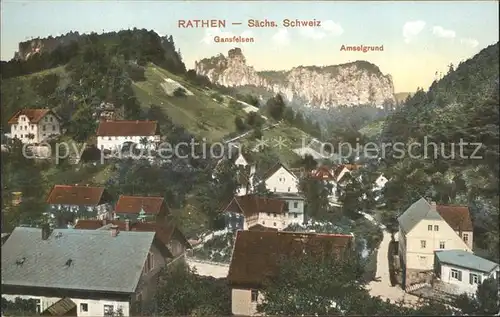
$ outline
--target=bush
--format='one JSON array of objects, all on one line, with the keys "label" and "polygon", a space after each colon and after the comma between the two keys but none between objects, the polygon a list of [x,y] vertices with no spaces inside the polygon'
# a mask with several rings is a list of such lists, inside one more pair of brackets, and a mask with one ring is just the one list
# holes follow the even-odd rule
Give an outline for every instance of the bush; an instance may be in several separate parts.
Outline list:
[{"label": "bush", "polygon": [[186,97],[187,93],[185,89],[181,87],[177,87],[179,88],[175,89],[173,95],[176,97]]}]

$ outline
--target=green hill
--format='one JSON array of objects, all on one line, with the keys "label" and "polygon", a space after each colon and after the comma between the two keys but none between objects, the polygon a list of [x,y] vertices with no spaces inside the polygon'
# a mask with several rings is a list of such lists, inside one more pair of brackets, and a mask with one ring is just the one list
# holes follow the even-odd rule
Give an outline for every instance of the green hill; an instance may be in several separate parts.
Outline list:
[{"label": "green hill", "polygon": [[[474,233],[475,248],[488,250],[489,258],[498,261],[498,183],[499,165],[499,44],[497,43],[482,50],[475,56],[453,68],[441,79],[433,83],[427,91],[419,90],[385,120],[382,136],[382,141],[387,144],[394,144],[400,142],[405,145],[413,145],[411,155],[407,152],[402,156],[389,146],[383,159],[387,175],[391,180],[386,187],[385,197],[389,208],[398,211],[404,210],[412,203],[423,196],[442,204],[464,204],[470,206],[475,228]],[[472,206],[483,206],[478,208]]]}]

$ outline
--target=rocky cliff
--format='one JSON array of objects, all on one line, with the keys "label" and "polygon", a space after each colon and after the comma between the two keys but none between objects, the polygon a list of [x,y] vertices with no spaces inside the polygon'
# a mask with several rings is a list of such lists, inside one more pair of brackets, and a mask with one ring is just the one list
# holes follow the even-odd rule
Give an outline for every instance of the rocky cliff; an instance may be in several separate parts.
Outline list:
[{"label": "rocky cliff", "polygon": [[203,59],[195,63],[195,70],[198,74],[207,76],[213,83],[229,87],[239,87],[250,86],[261,87],[272,93],[282,93],[289,102],[297,103],[314,108],[329,108],[341,105],[353,106],[370,104],[381,106],[385,103],[395,103],[394,90],[392,79],[390,75],[384,75],[377,66],[365,61],[358,61],[346,64],[321,67],[313,66],[303,66],[295,67],[288,71],[257,71],[252,67],[246,64],[246,60],[240,48],[229,49],[227,57],[221,54],[214,57]]},{"label": "rocky cliff", "polygon": [[72,42],[76,41],[80,38],[80,34],[77,32],[70,32],[66,34],[56,37],[49,36],[48,38],[38,38],[23,42],[19,43],[18,50],[15,54],[14,59],[22,60],[26,60],[30,57],[36,54],[46,53],[45,52],[49,53],[54,50],[61,45],[67,45]]}]

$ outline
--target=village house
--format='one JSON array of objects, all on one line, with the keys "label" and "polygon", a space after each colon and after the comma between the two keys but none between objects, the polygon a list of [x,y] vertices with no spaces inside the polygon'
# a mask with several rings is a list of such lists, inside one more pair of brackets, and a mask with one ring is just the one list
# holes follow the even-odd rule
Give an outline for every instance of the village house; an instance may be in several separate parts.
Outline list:
[{"label": "village house", "polygon": [[232,315],[249,316],[257,316],[257,306],[263,299],[262,289],[266,280],[276,274],[279,267],[280,260],[284,258],[289,259],[301,256],[306,252],[309,256],[325,252],[335,256],[349,256],[354,244],[353,236],[337,234],[323,234],[262,231],[238,231],[236,237],[228,275],[228,281],[232,291]]},{"label": "village house", "polygon": [[214,170],[212,177],[216,179],[216,171],[221,167],[223,162],[227,162],[228,161],[233,164],[237,167],[237,171],[238,187],[236,191],[236,196],[243,196],[252,193],[254,185],[253,183],[256,170],[256,165],[253,161],[250,155],[242,152],[240,148],[236,148],[231,151],[229,155],[219,160]]},{"label": "village house", "polygon": [[153,222],[141,222],[130,220],[78,220],[73,229],[92,230],[111,230],[115,226],[121,231],[155,232],[158,239],[167,249],[170,253],[167,262],[175,260],[180,256],[184,256],[187,250],[192,248],[190,244],[182,232],[173,223],[161,222],[163,223]]},{"label": "village house", "polygon": [[[398,218],[399,226],[399,255],[403,272],[402,276],[403,286],[405,289],[409,286],[424,282],[430,282],[434,268],[434,251],[439,250],[462,250],[466,252],[472,253],[472,244],[469,244],[469,238],[472,242],[472,224],[469,213],[468,208],[455,208],[452,206],[438,206],[434,203],[429,203],[423,198],[414,203]],[[464,238],[463,232],[467,232],[467,238]]]},{"label": "village house", "polygon": [[329,202],[333,206],[340,206],[338,189],[335,175],[333,170],[326,166],[321,166],[316,169],[312,170],[310,174],[312,178],[322,181],[324,185],[328,186],[331,190],[331,191],[328,197]]},{"label": "village house", "polygon": [[287,211],[285,218],[286,227],[292,224],[296,224],[303,225],[306,221],[304,211],[304,204],[305,198],[301,194],[297,193],[280,193],[276,192],[271,194],[271,198],[280,200],[285,202],[286,206],[285,208]]},{"label": "village house", "polygon": [[351,164],[342,164],[340,165],[339,165],[333,170],[333,174],[337,183],[340,183],[344,181],[344,177],[347,175],[351,174],[351,172],[359,169],[363,166],[359,165]]},{"label": "village house", "polygon": [[153,150],[159,144],[160,140],[159,126],[158,126],[157,121],[134,121],[120,120],[118,121],[100,121],[96,134],[97,138],[97,145],[98,149],[112,151],[121,150],[125,144],[133,144],[138,149],[148,148]]},{"label": "village house", "polygon": [[478,285],[488,278],[493,278],[498,279],[500,270],[499,264],[480,257],[469,252],[461,250],[437,250],[435,253],[435,274],[443,284],[447,286],[439,288],[448,293],[455,295],[466,293],[470,296],[475,296]]},{"label": "village house", "polygon": [[92,218],[105,219],[111,217],[112,203],[112,197],[106,190],[104,187],[97,187],[85,185],[55,185],[50,192],[46,201],[49,206],[48,214],[52,219],[55,213],[62,212],[69,212],[75,214],[77,218]]},{"label": "village house", "polygon": [[160,222],[165,220],[170,215],[170,211],[164,198],[162,197],[148,196],[150,197],[142,196],[134,196],[120,195],[113,212],[113,219],[125,219],[147,221],[156,221]]},{"label": "village house", "polygon": [[52,232],[47,225],[42,228],[17,227],[2,247],[2,297],[13,302],[16,298],[37,300],[37,311],[45,315],[57,306],[68,311],[59,311],[61,316],[76,308],[76,316],[104,316],[121,311],[124,316],[137,315],[143,306],[148,304],[154,297],[160,270],[167,264],[167,258],[172,256],[156,236],[155,232],[121,231],[116,227],[109,230],[56,229]]},{"label": "village house", "polygon": [[61,119],[56,113],[49,109],[22,109],[15,113],[8,121],[11,128],[11,132],[10,134],[11,138],[18,138],[22,143],[29,144],[37,144],[43,142],[50,137],[60,135],[61,133]]},{"label": "village house", "polygon": [[254,225],[259,224],[265,227],[274,228],[280,230],[287,227],[295,218],[288,213],[287,204],[282,200],[260,197],[258,195],[250,194],[251,195],[239,196],[235,196],[221,211],[225,218],[226,223],[226,227],[234,230],[238,229],[247,230]]},{"label": "village house", "polygon": [[299,193],[298,180],[295,174],[291,172],[288,168],[283,165],[282,163],[278,162],[265,173],[262,178],[264,182],[267,189],[268,190],[275,193]]}]

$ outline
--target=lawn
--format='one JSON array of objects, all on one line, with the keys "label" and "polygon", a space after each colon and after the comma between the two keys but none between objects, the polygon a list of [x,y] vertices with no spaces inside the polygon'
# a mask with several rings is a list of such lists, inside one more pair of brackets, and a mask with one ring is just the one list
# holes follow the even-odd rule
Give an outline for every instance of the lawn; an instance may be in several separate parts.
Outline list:
[{"label": "lawn", "polygon": [[[193,85],[182,78],[153,65],[149,65],[146,69],[145,75],[147,80],[140,82],[135,82],[133,87],[137,97],[143,107],[147,107],[152,104],[155,104],[162,107],[167,115],[176,123],[182,126],[187,130],[197,136],[206,138],[210,141],[214,141],[222,139],[226,135],[235,131],[235,127],[234,123],[236,116],[245,116],[244,110],[232,107],[228,107],[226,100],[221,103],[213,100],[212,95],[216,92],[198,87]],[[176,81],[194,94],[191,95],[177,97],[168,95],[162,86],[165,82],[165,78],[169,78]]]}]

